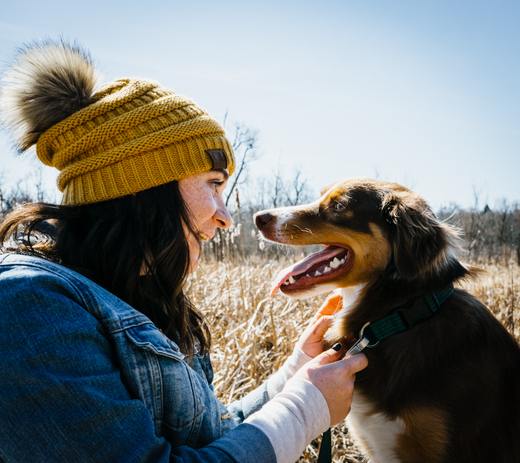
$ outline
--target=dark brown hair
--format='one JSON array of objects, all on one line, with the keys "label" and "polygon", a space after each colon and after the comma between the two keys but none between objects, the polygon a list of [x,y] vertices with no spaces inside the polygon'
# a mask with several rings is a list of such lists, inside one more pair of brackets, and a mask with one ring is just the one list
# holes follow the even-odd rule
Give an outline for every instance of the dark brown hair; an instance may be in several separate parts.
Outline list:
[{"label": "dark brown hair", "polygon": [[[146,315],[168,336],[175,341],[187,356],[197,351],[203,353],[209,350],[211,340],[209,330],[202,316],[184,294],[183,289],[189,266],[189,246],[183,230],[183,221],[191,229],[188,210],[179,192],[178,183],[174,181],[139,193],[107,201],[85,205],[70,206],[41,203],[26,204],[7,215],[0,225],[0,247],[5,251],[28,253],[55,261],[85,275]],[[140,275],[144,264],[146,275]]]}]

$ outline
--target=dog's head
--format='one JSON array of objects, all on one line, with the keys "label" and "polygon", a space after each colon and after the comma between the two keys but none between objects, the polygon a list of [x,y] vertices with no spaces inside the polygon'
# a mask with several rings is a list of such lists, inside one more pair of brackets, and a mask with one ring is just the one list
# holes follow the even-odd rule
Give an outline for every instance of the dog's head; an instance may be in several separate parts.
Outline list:
[{"label": "dog's head", "polygon": [[350,180],[325,188],[317,201],[306,205],[266,210],[255,214],[256,225],[267,240],[290,245],[325,245],[324,249],[281,271],[275,284],[275,288],[290,296],[301,297],[311,296],[338,288],[346,288],[375,281],[383,272],[389,273],[393,279],[418,280],[428,278],[440,271],[451,258],[453,246],[457,236],[453,229],[438,220],[424,200],[412,191],[398,184],[372,180]]}]

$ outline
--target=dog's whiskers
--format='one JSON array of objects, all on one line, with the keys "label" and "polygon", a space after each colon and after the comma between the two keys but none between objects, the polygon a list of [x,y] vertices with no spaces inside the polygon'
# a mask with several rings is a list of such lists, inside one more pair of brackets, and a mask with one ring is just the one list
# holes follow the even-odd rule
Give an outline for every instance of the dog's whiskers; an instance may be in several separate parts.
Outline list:
[{"label": "dog's whiskers", "polygon": [[310,228],[306,227],[301,227],[295,224],[293,224],[293,227],[302,232],[306,233],[313,234],[313,232]]}]

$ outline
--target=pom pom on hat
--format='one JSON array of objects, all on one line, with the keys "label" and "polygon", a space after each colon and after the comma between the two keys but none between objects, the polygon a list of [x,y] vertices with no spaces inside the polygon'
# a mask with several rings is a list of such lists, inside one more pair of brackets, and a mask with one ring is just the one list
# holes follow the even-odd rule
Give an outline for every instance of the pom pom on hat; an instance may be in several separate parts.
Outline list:
[{"label": "pom pom on hat", "polygon": [[20,49],[13,65],[4,75],[1,81],[0,106],[2,122],[13,131],[19,151],[25,151],[36,143],[41,134],[57,123],[91,103],[96,83],[96,74],[89,54],[78,46],[68,44],[63,41],[47,41],[29,44]]}]

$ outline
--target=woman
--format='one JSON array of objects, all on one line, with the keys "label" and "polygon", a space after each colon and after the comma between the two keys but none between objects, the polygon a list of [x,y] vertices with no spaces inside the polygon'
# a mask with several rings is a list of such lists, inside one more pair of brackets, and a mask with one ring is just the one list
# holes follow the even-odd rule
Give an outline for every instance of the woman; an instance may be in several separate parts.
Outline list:
[{"label": "woman", "polygon": [[0,406],[1,411],[0,458],[6,462],[79,461],[293,462],[313,438],[345,417],[349,409],[355,373],[367,366],[364,355],[341,359],[340,346],[322,353],[321,340],[330,323],[330,316],[313,321],[282,368],[257,389],[227,408],[216,399],[211,384],[213,374],[209,359],[210,333],[204,319],[182,292],[187,275],[198,266],[201,241],[211,239],[218,228],[228,228],[232,222],[221,196],[234,167],[233,153],[221,127],[196,104],[152,82],[124,78],[95,91],[94,69],[86,52],[64,43],[46,42],[24,48],[2,82],[2,113],[23,151],[35,144],[39,160],[60,170],[58,185],[63,194],[62,205],[28,204],[7,216],[0,227],[0,296],[3,304],[0,313]]}]

